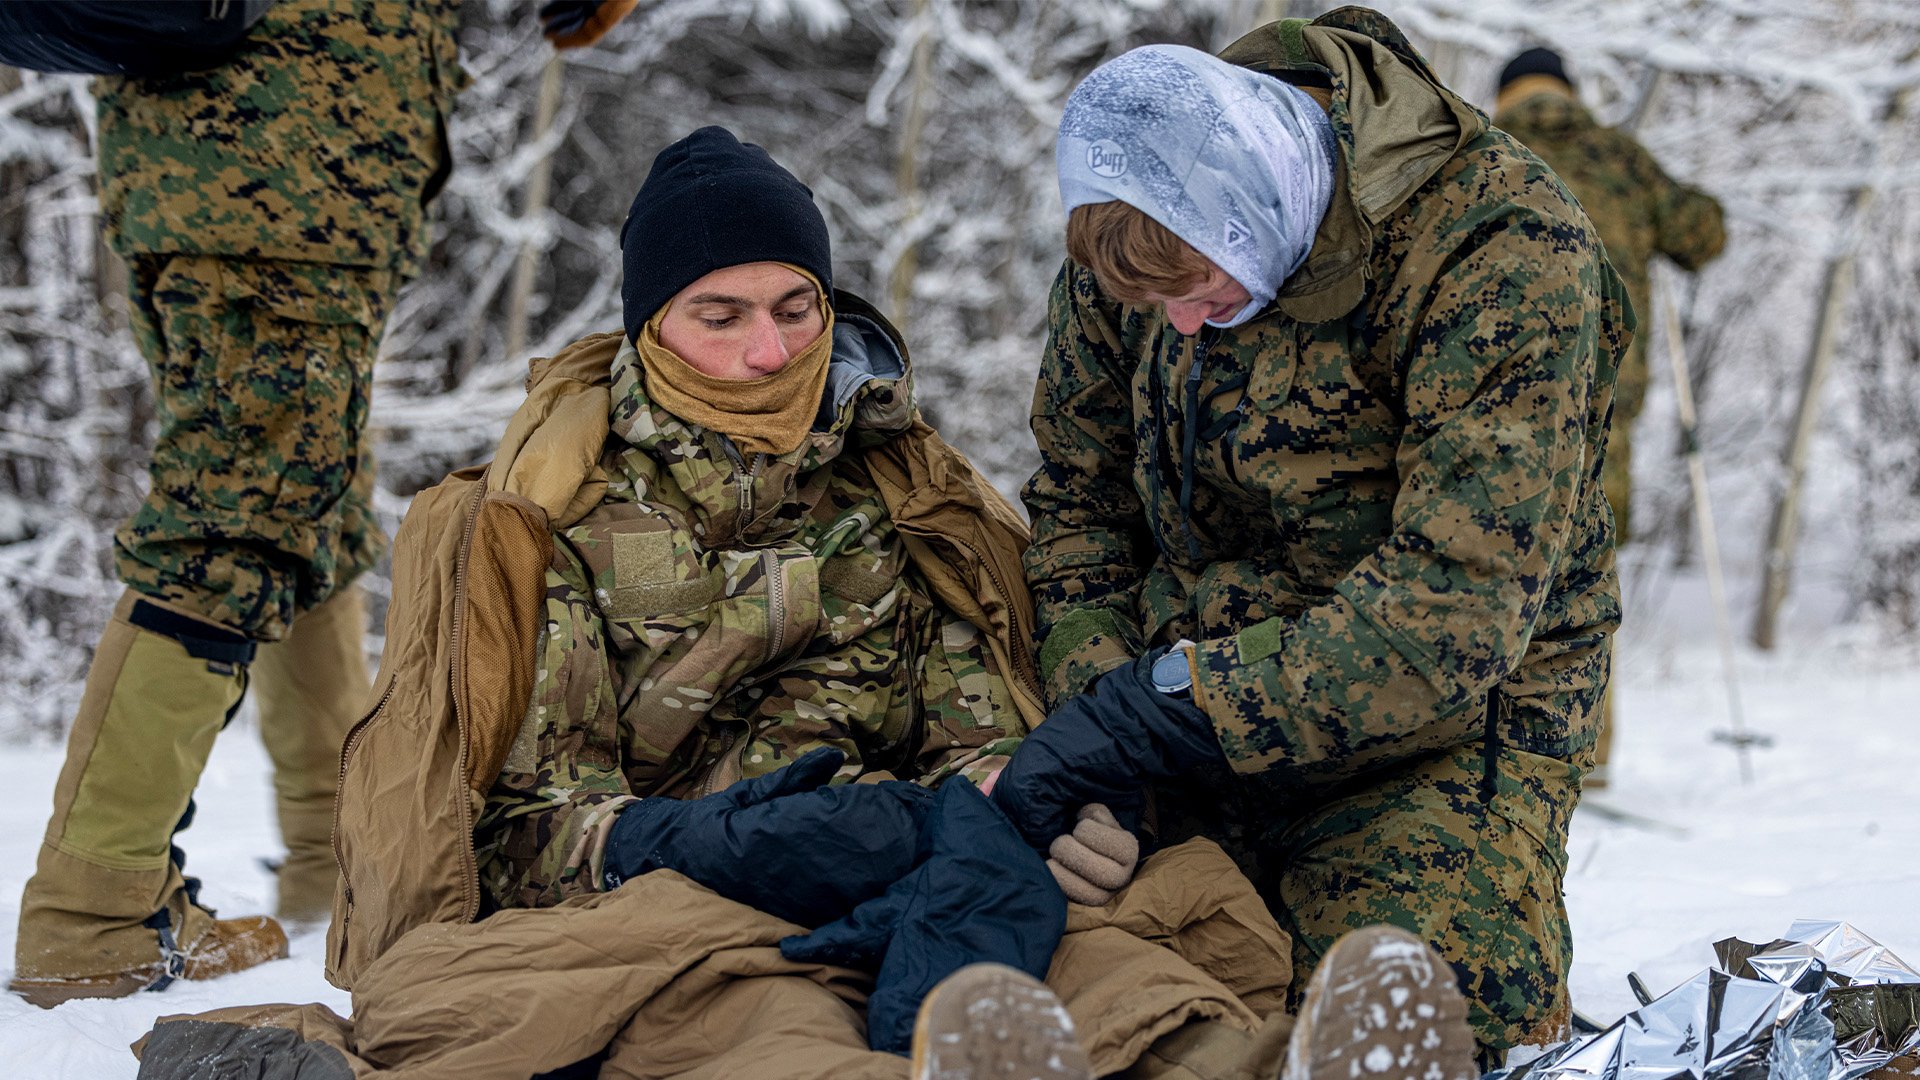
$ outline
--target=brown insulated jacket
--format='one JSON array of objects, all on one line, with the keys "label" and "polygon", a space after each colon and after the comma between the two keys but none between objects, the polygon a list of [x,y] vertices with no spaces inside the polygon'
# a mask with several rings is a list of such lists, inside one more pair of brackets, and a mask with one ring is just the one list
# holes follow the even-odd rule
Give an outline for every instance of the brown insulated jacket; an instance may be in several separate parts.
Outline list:
[{"label": "brown insulated jacket", "polygon": [[[472,842],[475,819],[517,735],[535,680],[535,657],[554,529],[567,528],[600,503],[608,480],[598,463],[609,430],[610,372],[622,335],[594,335],[532,365],[527,398],[512,420],[491,465],[459,472],[417,495],[396,537],[386,642],[371,709],[345,742],[335,820],[335,845],[343,876],[328,937],[327,976],[345,989],[407,931],[421,925],[473,922],[482,908]],[[906,432],[866,452],[868,465],[919,571],[944,606],[980,627],[1005,671],[1015,672],[1014,699],[1029,726],[1044,718],[1029,645],[1032,613],[1019,561],[1028,537],[1018,512],[928,426],[916,421]],[[838,293],[835,308],[885,322],[858,298]]]}]

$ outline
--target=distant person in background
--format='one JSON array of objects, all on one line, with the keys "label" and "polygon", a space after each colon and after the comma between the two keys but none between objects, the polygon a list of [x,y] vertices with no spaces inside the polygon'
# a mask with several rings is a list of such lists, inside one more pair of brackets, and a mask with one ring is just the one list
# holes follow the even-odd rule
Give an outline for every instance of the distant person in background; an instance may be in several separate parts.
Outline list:
[{"label": "distant person in background", "polygon": [[[150,367],[159,422],[146,499],[115,535],[116,570],[126,586],[97,645],[35,870],[22,895],[12,989],[43,1008],[77,997],[116,997],[243,969],[287,953],[287,935],[272,917],[214,918],[172,839],[193,817],[192,795],[216,738],[256,680],[262,733],[273,762],[278,816],[288,855],[279,872],[279,915],[295,924],[325,920],[336,883],[330,824],[341,742],[367,695],[362,599],[353,584],[384,546],[371,506],[374,466],[365,435],[377,346],[397,287],[416,273],[427,250],[426,207],[452,168],[445,123],[464,78],[456,59],[457,3],[155,1],[0,5],[0,60],[40,70],[97,73],[100,198],[106,239],[128,264],[133,335]],[[539,9],[544,31],[558,48],[589,44],[634,6],[635,0],[565,0]]]},{"label": "distant person in background", "polygon": [[[1603,481],[1615,521],[1616,545],[1631,540],[1631,433],[1643,403],[1649,376],[1645,343],[1653,317],[1649,288],[1649,262],[1655,254],[1665,255],[1686,271],[1696,271],[1719,255],[1725,243],[1721,205],[1707,193],[1670,178],[1646,149],[1623,130],[1602,126],[1579,101],[1560,55],[1546,48],[1532,48],[1516,56],[1501,73],[1494,123],[1539,155],[1565,182],[1594,224],[1608,256],[1627,289],[1640,326],[1621,364],[1615,392],[1613,417],[1605,454]],[[1595,769],[1583,780],[1588,788],[1604,787],[1612,726],[1611,695],[1605,705]]]}]

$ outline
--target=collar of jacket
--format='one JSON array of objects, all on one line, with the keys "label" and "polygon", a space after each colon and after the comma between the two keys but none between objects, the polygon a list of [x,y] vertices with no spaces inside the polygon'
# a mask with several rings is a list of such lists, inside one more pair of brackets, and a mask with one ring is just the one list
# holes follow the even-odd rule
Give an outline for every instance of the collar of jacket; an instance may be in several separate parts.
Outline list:
[{"label": "collar of jacket", "polygon": [[[851,294],[835,291],[833,298],[835,317],[833,346],[821,402],[811,430],[797,449],[769,457],[772,461],[789,462],[804,472],[833,459],[850,443],[858,448],[895,436],[911,423],[913,407],[907,355],[901,335],[874,308]],[[612,374],[611,431],[638,449],[677,460],[677,447],[700,437],[701,429],[654,402],[646,387],[636,349],[623,339],[614,361]]]},{"label": "collar of jacket", "polygon": [[[599,462],[611,427],[614,362],[626,341],[623,331],[593,334],[551,356],[532,360],[526,384],[527,396],[510,421],[486,474],[488,490],[505,491],[529,499],[543,510],[556,530],[573,524],[599,504],[608,480]],[[856,445],[867,446],[888,440],[909,427],[917,415],[912,396],[910,358],[900,333],[872,306],[851,293],[836,291],[832,302],[843,323],[851,324],[859,334],[843,349],[836,337],[835,361],[842,361],[840,373],[830,372],[823,415],[831,411],[830,430],[851,431]],[[876,366],[889,356],[898,358],[898,375],[883,378]],[[855,356],[856,345],[869,350],[865,357]]]},{"label": "collar of jacket", "polygon": [[1347,316],[1366,294],[1370,249],[1376,229],[1463,146],[1487,129],[1487,117],[1443,86],[1398,28],[1384,16],[1363,7],[1342,7],[1313,20],[1286,19],[1259,27],[1222,50],[1220,58],[1301,86],[1331,88],[1330,118],[1340,150],[1334,195],[1304,264],[1288,279],[1268,309],[1304,323],[1318,323]]}]

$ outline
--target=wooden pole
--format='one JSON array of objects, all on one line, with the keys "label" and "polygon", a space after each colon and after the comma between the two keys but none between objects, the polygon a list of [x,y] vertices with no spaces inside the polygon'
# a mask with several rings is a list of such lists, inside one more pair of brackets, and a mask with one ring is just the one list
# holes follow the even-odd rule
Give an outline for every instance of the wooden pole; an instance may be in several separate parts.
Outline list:
[{"label": "wooden pole", "polygon": [[[1863,227],[1877,195],[1872,175],[1855,190],[1842,230],[1854,239],[1828,262],[1818,323],[1806,361],[1793,429],[1782,459],[1783,480],[1773,509],[1763,569],[1763,583],[1751,633],[1753,644],[1770,651],[1777,643],[1778,617],[1790,587],[1792,564],[1798,537],[1798,520],[1806,467],[1825,382],[1835,355],[1853,285],[1859,231]],[[1874,164],[1881,164],[1916,90],[1910,85],[1893,94],[1881,118],[1880,142],[1874,155]],[[1909,53],[1906,63],[1920,54]]]},{"label": "wooden pole", "polygon": [[[530,237],[521,241],[512,285],[509,292],[505,334],[505,354],[510,362],[521,362],[526,343],[531,295],[538,271],[539,249]],[[536,107],[533,137],[537,143],[549,135],[558,109],[565,65],[556,51],[548,60],[543,72]],[[553,154],[550,150],[533,165],[526,185],[521,220],[529,226],[549,209]]]},{"label": "wooden pole", "polygon": [[[1777,643],[1778,615],[1789,590],[1793,557],[1798,537],[1798,517],[1806,467],[1823,390],[1834,357],[1854,279],[1855,253],[1851,246],[1828,263],[1819,320],[1804,370],[1793,428],[1781,462],[1784,480],[1773,509],[1764,564],[1761,594],[1751,633],[1753,645],[1770,651]],[[1856,190],[1847,220],[1857,226],[1870,208],[1875,194],[1871,187]]]},{"label": "wooden pole", "polygon": [[[896,157],[896,189],[905,206],[901,227],[908,230],[915,229],[924,208],[919,169],[919,159],[926,121],[926,99],[930,90],[932,30],[928,0],[915,0],[912,23],[917,36],[913,48],[907,106]],[[919,241],[913,240],[902,250],[891,271],[888,282],[889,314],[903,334],[910,320],[912,292],[917,274]]]}]

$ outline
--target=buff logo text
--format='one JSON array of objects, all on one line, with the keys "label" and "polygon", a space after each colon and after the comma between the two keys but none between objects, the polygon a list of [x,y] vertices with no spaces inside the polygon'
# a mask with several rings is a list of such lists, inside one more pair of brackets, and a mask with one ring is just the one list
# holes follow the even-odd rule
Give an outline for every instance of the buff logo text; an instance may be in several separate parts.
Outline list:
[{"label": "buff logo text", "polygon": [[1109,179],[1118,178],[1126,173],[1128,166],[1127,152],[1112,140],[1099,140],[1088,147],[1087,162],[1089,170],[1099,176]]}]

